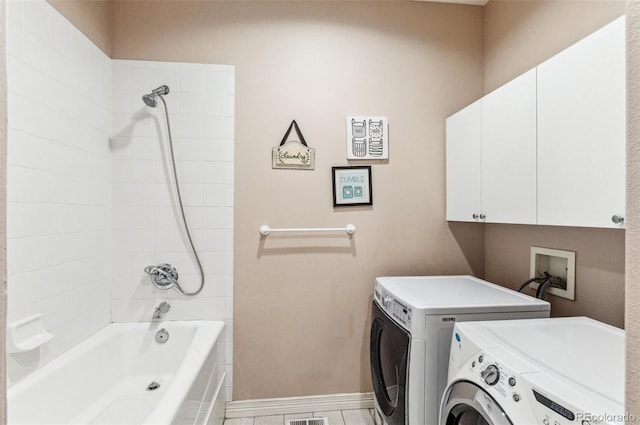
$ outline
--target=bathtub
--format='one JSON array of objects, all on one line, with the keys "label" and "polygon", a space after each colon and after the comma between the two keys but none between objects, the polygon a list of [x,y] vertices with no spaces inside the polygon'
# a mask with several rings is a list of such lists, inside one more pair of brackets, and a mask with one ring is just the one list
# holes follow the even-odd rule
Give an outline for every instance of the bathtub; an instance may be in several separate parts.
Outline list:
[{"label": "bathtub", "polygon": [[[115,323],[109,325],[88,339],[8,389],[8,424],[198,424],[221,425],[224,419],[225,389],[225,347],[224,322],[202,321],[169,321],[145,323]],[[169,337],[164,344],[156,342],[155,335],[162,327],[168,331]],[[147,388],[154,382],[160,385],[155,391]]]}]

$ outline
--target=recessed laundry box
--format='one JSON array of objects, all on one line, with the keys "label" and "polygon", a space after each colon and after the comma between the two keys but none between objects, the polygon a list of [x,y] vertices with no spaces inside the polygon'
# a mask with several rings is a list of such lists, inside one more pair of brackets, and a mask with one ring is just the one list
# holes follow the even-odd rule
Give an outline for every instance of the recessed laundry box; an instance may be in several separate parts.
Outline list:
[{"label": "recessed laundry box", "polygon": [[450,345],[455,322],[539,318],[548,318],[550,313],[549,303],[470,276],[407,276],[403,277],[380,277],[376,279],[372,308],[370,350],[371,371],[375,395],[375,418],[377,425],[436,425],[438,421],[438,409],[447,381]]}]

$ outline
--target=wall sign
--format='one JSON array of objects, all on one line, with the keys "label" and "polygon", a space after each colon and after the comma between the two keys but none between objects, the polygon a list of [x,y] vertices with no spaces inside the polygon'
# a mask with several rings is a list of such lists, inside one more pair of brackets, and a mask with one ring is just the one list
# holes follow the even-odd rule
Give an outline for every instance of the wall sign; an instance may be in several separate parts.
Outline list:
[{"label": "wall sign", "polygon": [[[277,169],[304,169],[313,170],[315,165],[315,149],[308,147],[304,138],[295,120],[293,120],[285,134],[279,146],[272,148],[272,168]],[[298,139],[287,140],[290,134],[292,129],[295,129]]]},{"label": "wall sign", "polygon": [[375,116],[370,117],[358,116],[350,116],[346,118],[347,132],[347,159],[388,159],[388,121],[387,117]]},{"label": "wall sign", "polygon": [[343,206],[366,205],[372,205],[372,189],[371,166],[343,166],[339,167],[332,167],[333,199],[333,207]]}]

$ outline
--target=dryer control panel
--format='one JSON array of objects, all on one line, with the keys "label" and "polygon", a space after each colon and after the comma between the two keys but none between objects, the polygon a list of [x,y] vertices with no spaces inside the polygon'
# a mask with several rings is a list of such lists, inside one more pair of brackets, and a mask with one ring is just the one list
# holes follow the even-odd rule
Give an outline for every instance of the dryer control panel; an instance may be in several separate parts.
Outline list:
[{"label": "dryer control panel", "polygon": [[403,323],[405,324],[409,324],[411,320],[411,309],[403,304],[397,300],[393,300],[392,312],[393,316]]},{"label": "dryer control panel", "polygon": [[376,286],[374,293],[374,297],[378,304],[392,317],[404,325],[409,326],[412,318],[412,309],[404,303],[396,298],[390,293],[379,286]]}]

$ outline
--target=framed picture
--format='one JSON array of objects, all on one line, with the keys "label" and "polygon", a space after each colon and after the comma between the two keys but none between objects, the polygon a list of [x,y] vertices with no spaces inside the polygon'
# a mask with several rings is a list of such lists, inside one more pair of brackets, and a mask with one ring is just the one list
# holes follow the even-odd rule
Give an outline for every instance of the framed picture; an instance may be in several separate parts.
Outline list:
[{"label": "framed picture", "polygon": [[332,167],[333,197],[333,207],[363,205],[372,205],[372,189],[371,166],[340,166],[338,167]]},{"label": "framed picture", "polygon": [[346,122],[346,133],[347,137],[346,141],[347,155],[347,160],[364,160],[389,159],[388,134],[388,118],[384,116],[348,116]]}]

